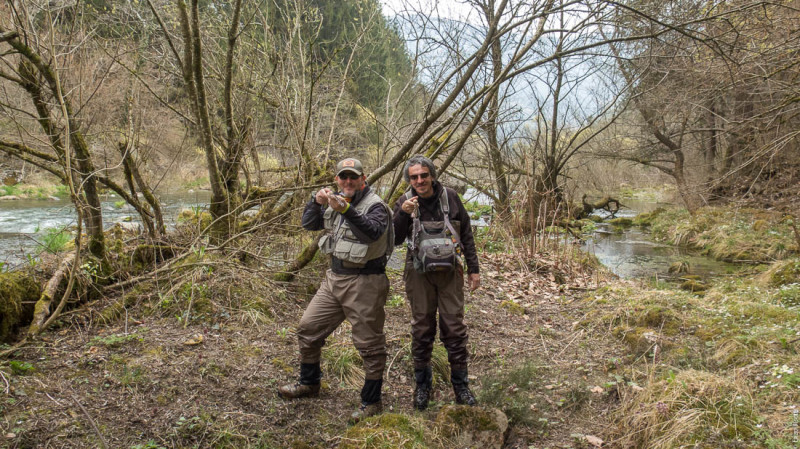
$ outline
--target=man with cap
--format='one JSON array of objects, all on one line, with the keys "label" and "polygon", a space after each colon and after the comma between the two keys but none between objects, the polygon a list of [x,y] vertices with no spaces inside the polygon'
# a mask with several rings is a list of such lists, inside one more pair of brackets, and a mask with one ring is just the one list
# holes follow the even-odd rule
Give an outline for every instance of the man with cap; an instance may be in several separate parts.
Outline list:
[{"label": "man with cap", "polygon": [[384,331],[385,314],[384,309],[389,289],[389,282],[385,272],[386,264],[394,245],[393,226],[390,209],[366,183],[361,162],[350,157],[337,163],[335,180],[340,192],[325,188],[315,193],[306,205],[302,217],[302,226],[308,230],[326,230],[319,243],[320,251],[331,256],[331,262],[325,278],[303,314],[297,330],[300,356],[300,377],[296,383],[282,386],[277,390],[283,398],[289,399],[319,396],[322,372],[320,366],[321,349],[327,337],[346,319],[352,324],[352,339],[363,360],[365,380],[361,393],[361,406],[351,415],[351,423],[382,412],[381,390],[387,352]]}]

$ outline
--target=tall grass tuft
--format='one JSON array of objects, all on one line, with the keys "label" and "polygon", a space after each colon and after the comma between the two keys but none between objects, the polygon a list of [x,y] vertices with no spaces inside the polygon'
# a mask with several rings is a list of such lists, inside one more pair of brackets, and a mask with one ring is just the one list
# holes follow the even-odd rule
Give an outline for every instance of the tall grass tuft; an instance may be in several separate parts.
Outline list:
[{"label": "tall grass tuft", "polygon": [[339,380],[342,385],[350,389],[359,389],[363,386],[365,373],[362,367],[362,360],[357,350],[350,345],[342,344],[333,344],[323,348],[322,354],[323,370],[331,374],[335,378]]},{"label": "tall grass tuft", "polygon": [[746,388],[734,380],[704,371],[687,370],[660,381],[652,379],[644,390],[637,392],[630,391],[623,394],[622,405],[614,416],[619,429],[624,429],[624,434],[616,442],[621,447],[645,447],[655,449],[664,449],[678,447],[693,447],[694,443],[713,442],[716,447],[734,447],[736,442],[752,438],[759,422]]}]

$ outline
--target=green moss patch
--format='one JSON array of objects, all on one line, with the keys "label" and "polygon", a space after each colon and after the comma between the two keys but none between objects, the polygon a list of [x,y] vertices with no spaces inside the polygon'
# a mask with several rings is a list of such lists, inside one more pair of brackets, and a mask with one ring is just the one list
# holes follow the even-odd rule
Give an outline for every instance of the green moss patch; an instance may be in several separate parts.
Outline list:
[{"label": "green moss patch", "polygon": [[38,300],[41,293],[41,288],[39,284],[33,277],[21,272],[10,272],[8,273],[0,273],[0,342],[7,341],[15,329],[19,326],[23,324],[25,312],[22,303],[24,301],[34,301]]},{"label": "green moss patch", "polygon": [[339,449],[419,449],[431,447],[447,447],[443,445],[435,443],[435,433],[430,431],[425,420],[417,417],[395,413],[387,413],[369,418],[348,429],[341,438]]}]

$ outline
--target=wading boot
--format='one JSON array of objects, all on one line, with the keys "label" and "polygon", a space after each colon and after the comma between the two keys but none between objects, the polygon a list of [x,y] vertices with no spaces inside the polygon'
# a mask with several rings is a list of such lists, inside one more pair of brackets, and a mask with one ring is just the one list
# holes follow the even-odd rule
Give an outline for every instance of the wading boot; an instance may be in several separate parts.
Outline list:
[{"label": "wading boot", "polygon": [[429,366],[419,369],[415,369],[414,373],[416,384],[413,397],[413,409],[421,411],[427,409],[429,402],[432,386],[432,368]]},{"label": "wading boot", "polygon": [[382,401],[378,401],[378,402],[370,404],[366,404],[362,403],[351,415],[349,422],[351,424],[355,424],[366,418],[380,414],[383,412],[383,406]]},{"label": "wading boot", "polygon": [[285,399],[310,398],[317,397],[320,391],[321,371],[320,364],[316,363],[310,364],[302,362],[300,370],[300,377],[299,381],[293,384],[284,385],[278,388],[278,392],[281,397]]},{"label": "wading boot", "polygon": [[297,383],[284,385],[278,388],[279,395],[284,399],[313,398],[319,396],[320,384],[312,385],[305,385],[298,382]]},{"label": "wading boot", "polygon": [[478,405],[474,395],[468,387],[468,377],[467,370],[451,370],[451,380],[455,396],[456,403],[464,405],[473,406]]}]

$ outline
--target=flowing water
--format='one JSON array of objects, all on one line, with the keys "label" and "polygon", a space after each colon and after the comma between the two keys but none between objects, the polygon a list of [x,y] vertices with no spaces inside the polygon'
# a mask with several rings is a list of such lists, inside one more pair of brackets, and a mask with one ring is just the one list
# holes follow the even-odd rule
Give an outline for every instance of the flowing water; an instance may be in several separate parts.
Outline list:
[{"label": "flowing water", "polygon": [[[675,262],[688,262],[692,274],[705,278],[733,273],[738,265],[723,262],[701,255],[698,251],[659,243],[654,241],[648,232],[638,227],[621,228],[605,223],[598,223],[598,229],[582,245],[583,250],[595,255],[601,263],[622,278],[630,279],[634,278],[659,279],[674,277],[668,271],[671,264]],[[623,203],[628,207],[619,211],[615,216],[619,218],[623,217],[632,218],[641,213],[649,212],[659,207],[675,207],[668,204],[631,200],[627,200]]]},{"label": "flowing water", "polygon": [[[732,272],[736,265],[717,261],[699,254],[695,251],[654,242],[649,233],[637,227],[631,227],[620,230],[606,223],[600,223],[597,230],[582,244],[582,249],[593,254],[614,273],[623,278],[667,278],[669,265],[677,261],[686,262],[690,265],[692,273],[705,277],[720,275]],[[47,229],[75,226],[75,214],[71,203],[65,200],[55,201],[45,200],[0,201],[0,264],[5,264],[7,268],[26,263],[26,254],[35,254],[38,244]],[[166,194],[160,196],[167,225],[172,226],[178,213],[184,208],[207,205],[209,194],[203,191],[191,193]],[[139,216],[127,205],[118,208],[119,197],[108,195],[102,202],[104,221],[109,227],[130,217],[135,221]],[[658,207],[670,207],[669,205],[641,201],[625,200],[627,208],[619,211],[616,217],[634,217],[637,213],[648,212]],[[482,219],[473,224],[485,225]],[[396,260],[395,264],[401,267],[402,261]]]},{"label": "flowing water", "polygon": [[[68,228],[76,225],[76,216],[72,203],[67,200],[23,200],[0,201],[0,263],[12,268],[26,261],[26,254],[34,254],[46,230]],[[158,196],[162,203],[162,211],[167,226],[172,226],[180,210],[189,207],[207,205],[209,196],[208,192],[198,191],[199,192],[166,194]],[[108,228],[118,222],[130,221],[137,222],[138,216],[131,206],[126,204],[121,207],[116,206],[121,199],[114,195],[104,195],[101,203],[104,222]]]}]

